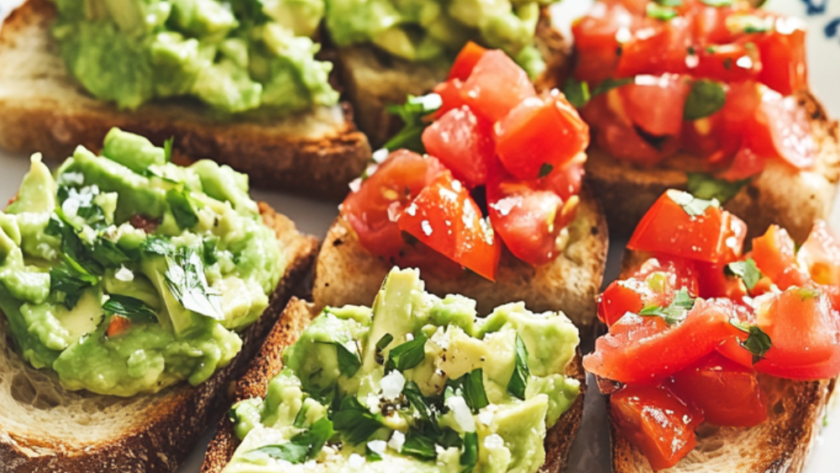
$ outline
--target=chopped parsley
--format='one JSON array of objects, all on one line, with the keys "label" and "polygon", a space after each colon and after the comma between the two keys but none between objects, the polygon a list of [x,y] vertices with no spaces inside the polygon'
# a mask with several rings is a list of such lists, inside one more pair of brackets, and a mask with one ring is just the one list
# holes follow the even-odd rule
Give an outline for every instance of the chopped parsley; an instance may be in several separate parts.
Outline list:
[{"label": "chopped parsley", "polygon": [[333,413],[332,421],[335,429],[341,432],[346,440],[353,445],[357,445],[368,440],[373,433],[381,427],[383,418],[381,414],[373,414],[353,396],[346,396],[341,400],[339,409]]},{"label": "chopped parsley", "polygon": [[359,354],[350,350],[342,343],[335,342],[334,345],[336,349],[339,370],[341,374],[349,378],[355,375],[361,366],[361,360]]},{"label": "chopped parsley", "polygon": [[725,203],[734,197],[749,181],[749,179],[734,181],[735,182],[716,178],[708,174],[702,173],[687,173],[687,190],[697,198],[710,200],[715,199],[721,203]]},{"label": "chopped parsley", "polygon": [[383,146],[391,152],[397,149],[404,148],[420,153],[425,153],[425,148],[421,139],[422,134],[429,123],[423,120],[426,116],[438,110],[442,105],[442,99],[438,94],[434,93],[418,97],[409,95],[405,104],[401,105],[390,105],[386,109],[389,113],[400,117],[405,126]]},{"label": "chopped parsley", "polygon": [[106,313],[122,315],[133,321],[146,322],[153,322],[157,321],[157,314],[150,306],[141,300],[129,296],[116,294],[111,294],[108,300],[103,304],[102,308]]},{"label": "chopped parsley", "polygon": [[279,460],[283,460],[293,464],[300,464],[312,459],[319,454],[324,445],[335,433],[333,429],[333,424],[328,418],[321,418],[310,426],[310,428],[292,437],[289,442],[278,445],[268,445],[251,451],[249,454],[256,452],[266,454],[275,459]]},{"label": "chopped parsley", "polygon": [[638,315],[645,317],[660,317],[669,325],[673,325],[681,322],[685,320],[688,312],[693,308],[695,301],[684,287],[675,293],[674,300],[667,307],[657,306],[648,306],[643,308]]},{"label": "chopped parsley", "polygon": [[420,334],[413,340],[406,342],[391,349],[388,355],[388,361],[386,365],[386,370],[391,370],[396,369],[400,371],[404,371],[413,368],[422,362],[425,357],[425,343],[427,339],[424,335]]},{"label": "chopped parsley", "polygon": [[171,256],[166,256],[167,268],[164,275],[167,286],[175,299],[186,309],[203,316],[223,321],[225,317],[220,307],[219,294],[216,290],[210,288],[206,278],[203,261],[196,250],[190,247],[181,247]]},{"label": "chopped parsley", "polygon": [[447,387],[445,392],[449,395],[461,395],[474,414],[481,409],[489,405],[489,401],[487,397],[483,381],[483,368],[479,368],[467,373],[456,379],[451,379],[447,380]]},{"label": "chopped parsley", "polygon": [[528,353],[525,344],[517,332],[515,343],[515,362],[514,371],[507,386],[507,391],[516,398],[523,400],[525,399],[525,392],[530,374],[528,363]]},{"label": "chopped parsley", "polygon": [[761,278],[762,274],[757,267],[755,261],[751,258],[746,259],[748,260],[729,263],[725,268],[726,272],[732,275],[740,277],[743,281],[748,290],[752,290]]},{"label": "chopped parsley", "polygon": [[697,120],[712,115],[722,109],[726,101],[726,91],[721,83],[715,81],[704,79],[694,81],[685,103],[683,113],[684,120],[689,121]]}]

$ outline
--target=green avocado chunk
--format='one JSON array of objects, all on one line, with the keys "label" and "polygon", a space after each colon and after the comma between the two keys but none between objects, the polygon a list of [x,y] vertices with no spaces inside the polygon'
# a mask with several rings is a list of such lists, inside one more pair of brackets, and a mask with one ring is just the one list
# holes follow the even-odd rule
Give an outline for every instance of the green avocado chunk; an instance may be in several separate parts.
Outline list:
[{"label": "green avocado chunk", "polygon": [[[222,118],[263,108],[275,116],[303,111],[318,106],[331,106],[337,104],[338,94],[330,85],[328,79],[332,64],[314,59],[320,47],[313,40],[325,10],[322,0],[56,0],[58,17],[52,31],[68,70],[90,94],[99,99],[115,103],[119,108],[133,110],[153,100],[175,98],[189,98],[200,101]],[[137,159],[135,170],[139,169],[142,159]]]},{"label": "green avocado chunk", "polygon": [[80,146],[53,176],[36,153],[14,202],[0,216],[0,308],[20,354],[35,368],[53,370],[66,388],[123,397],[156,392],[184,379],[194,385],[207,380],[216,370],[228,364],[241,349],[240,332],[256,321],[268,306],[269,300],[287,265],[273,229],[266,226],[248,192],[247,178],[226,166],[200,161],[186,168],[169,163],[165,151],[141,137],[115,129],[108,132],[101,157]]},{"label": "green avocado chunk", "polygon": [[[459,296],[439,297],[426,293],[418,271],[394,269],[390,272],[371,308],[352,306],[324,309],[283,354],[284,370],[270,382],[265,399],[250,399],[236,404],[230,412],[236,435],[242,441],[223,473],[276,473],[360,471],[371,472],[500,472],[536,473],[545,460],[544,440],[546,433],[579,395],[579,381],[563,375],[579,344],[578,331],[562,313],[532,314],[521,303],[498,307],[488,319],[477,318],[475,301]],[[511,379],[524,379],[524,390],[511,389]]]}]

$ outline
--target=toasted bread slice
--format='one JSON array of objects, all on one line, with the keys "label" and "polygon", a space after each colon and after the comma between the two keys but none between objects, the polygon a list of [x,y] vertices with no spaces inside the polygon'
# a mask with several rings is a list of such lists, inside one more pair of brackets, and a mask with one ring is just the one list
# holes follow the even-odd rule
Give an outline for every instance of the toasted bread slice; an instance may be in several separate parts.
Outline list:
[{"label": "toasted bread slice", "polygon": [[[840,148],[837,122],[829,119],[822,105],[809,93],[802,93],[797,97],[810,116],[813,137],[818,149],[815,168],[802,172],[776,159],[768,160],[765,170],[753,178],[724,207],[747,223],[751,237],[762,235],[771,224],[778,224],[787,229],[793,238],[800,243],[807,237],[815,219],[826,219],[829,215],[840,178]],[[703,160],[683,154],[672,156],[653,168],[639,168],[623,160],[617,160],[594,145],[589,148],[586,166],[587,178],[595,193],[602,199],[611,231],[619,235],[629,235],[652,204],[668,189],[686,189],[687,179],[686,172],[703,170]]]},{"label": "toasted bread slice", "polygon": [[[599,204],[584,190],[575,220],[569,227],[569,241],[564,252],[551,263],[537,267],[526,264],[504,251],[494,283],[473,273],[465,272],[454,277],[442,278],[432,274],[422,274],[427,290],[440,296],[455,293],[477,300],[479,313],[487,313],[497,306],[514,301],[524,301],[527,307],[536,312],[561,310],[586,334],[594,324],[596,312],[596,297],[602,282],[608,246],[606,222]],[[356,234],[345,220],[339,217],[330,228],[317,261],[313,298],[317,307],[370,303],[391,266],[362,247]]]},{"label": "toasted bread slice", "polygon": [[210,117],[205,107],[193,102],[170,100],[149,103],[132,112],[120,111],[113,105],[93,98],[68,74],[64,62],[59,56],[50,31],[56,12],[50,0],[29,0],[7,17],[0,32],[0,146],[14,151],[27,152],[41,151],[48,158],[64,159],[79,144],[97,150],[110,128],[115,127],[148,137],[158,145],[173,136],[176,151],[191,158],[210,158],[248,174],[255,186],[292,191],[320,198],[341,199],[347,192],[347,184],[361,173],[370,157],[370,149],[366,137],[355,129],[349,107],[341,106],[317,108],[311,112],[279,119],[250,117],[221,120]]},{"label": "toasted bread slice", "polygon": [[[259,320],[242,333],[243,349],[229,365],[215,373],[209,380],[196,387],[181,383],[156,394],[123,398],[68,391],[62,388],[55,374],[31,368],[14,349],[9,336],[0,336],[0,469],[4,472],[56,472],[83,473],[100,471],[139,472],[173,472],[190,452],[201,434],[223,412],[227,385],[240,375],[292,295],[306,295],[317,246],[317,239],[299,234],[289,219],[275,212],[265,204],[259,205],[265,223],[274,229],[288,262],[287,270],[271,299],[269,307]],[[5,317],[0,317],[0,333],[7,333]]]},{"label": "toasted bread slice", "polygon": [[[356,45],[338,48],[338,70],[347,97],[357,112],[356,120],[360,129],[366,133],[372,145],[378,148],[402,127],[401,120],[385,111],[388,105],[404,103],[408,95],[421,95],[429,92],[440,82],[446,79],[450,67],[439,63],[413,62],[391,56],[370,45]],[[558,85],[565,75],[570,48],[558,31],[552,27],[548,10],[544,9],[536,31],[536,43],[546,63],[546,71],[534,82],[538,90],[548,90]]]},{"label": "toasted bread slice", "polygon": [[[697,430],[697,446],[674,467],[662,471],[672,473],[696,473],[717,472],[740,473],[798,473],[803,471],[810,451],[816,440],[836,386],[836,379],[816,381],[794,381],[761,375],[760,382],[768,394],[769,418],[763,424],[750,428],[720,427],[704,424]],[[612,460],[614,473],[638,473],[654,471],[642,453],[632,445],[611,420]],[[650,254],[627,252],[622,263],[622,277],[628,277]]]},{"label": "toasted bread slice", "polygon": [[[313,304],[293,298],[283,312],[279,321],[269,335],[257,356],[251,363],[248,370],[235,386],[234,402],[252,398],[265,396],[269,381],[281,371],[283,364],[281,357],[284,349],[295,342],[311,319],[318,313]],[[571,444],[581,422],[586,382],[579,352],[566,369],[566,374],[580,381],[581,389],[580,395],[552,428],[548,430],[545,441],[546,461],[540,473],[560,473],[566,465]],[[210,442],[201,473],[219,473],[230,461],[239,443],[233,432],[233,425],[227,417],[220,422],[216,437]]]}]

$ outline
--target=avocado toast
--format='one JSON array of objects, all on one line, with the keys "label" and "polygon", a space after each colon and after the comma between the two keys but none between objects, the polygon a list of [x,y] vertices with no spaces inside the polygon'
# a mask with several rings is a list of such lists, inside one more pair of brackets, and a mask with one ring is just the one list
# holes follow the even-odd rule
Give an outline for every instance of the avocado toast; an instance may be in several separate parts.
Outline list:
[{"label": "avocado toast", "polygon": [[53,177],[37,154],[17,196],[0,217],[3,255],[0,294],[2,342],[0,398],[0,457],[5,471],[174,471],[218,412],[229,381],[238,376],[292,295],[304,295],[317,242],[296,232],[293,222],[247,196],[247,177],[205,160],[185,169],[167,162],[168,149],[157,148],[144,138],[113,129],[103,145],[103,158],[80,146]]},{"label": "avocado toast", "polygon": [[[576,352],[577,330],[561,313],[533,315],[520,303],[499,307],[486,320],[476,319],[475,301],[459,296],[438,297],[425,293],[417,270],[392,270],[371,308],[353,306],[326,309],[305,329],[314,307],[302,301],[293,300],[236,389],[237,403],[211,443],[202,471],[295,471],[305,465],[317,469],[350,465],[370,471],[393,471],[404,468],[422,471],[471,471],[491,463],[505,471],[511,467],[527,471],[561,472],[582,413],[584,381]],[[317,448],[302,451],[302,456],[289,456],[302,433],[325,432]]]},{"label": "avocado toast", "polygon": [[[210,158],[248,174],[255,186],[285,189],[315,197],[339,199],[346,193],[346,184],[363,170],[371,152],[365,136],[354,128],[351,110],[337,101],[338,94],[327,81],[329,63],[313,59],[311,36],[317,26],[318,10],[294,17],[294,31],[257,10],[246,14],[239,9],[246,2],[237,2],[236,14],[220,12],[221,2],[206,1],[196,10],[189,10],[189,2],[179,2],[179,9],[164,1],[147,4],[130,0],[115,6],[120,22],[141,22],[141,26],[115,26],[103,1],[92,7],[92,20],[78,15],[83,2],[57,2],[66,12],[56,28],[57,4],[48,0],[28,1],[7,17],[0,32],[0,146],[16,151],[43,152],[47,158],[64,158],[79,144],[95,150],[112,126],[143,134],[160,146],[167,138],[176,137],[176,152],[188,159]],[[142,25],[143,19],[156,16],[161,22],[171,15],[167,24]],[[262,68],[252,81],[243,65]],[[208,58],[215,50],[222,59],[213,63]],[[53,36],[63,30],[65,34],[60,41]],[[293,12],[272,13],[282,18]],[[196,79],[202,70],[206,79]],[[315,26],[308,18],[315,14]],[[68,58],[74,72],[68,71]]]}]

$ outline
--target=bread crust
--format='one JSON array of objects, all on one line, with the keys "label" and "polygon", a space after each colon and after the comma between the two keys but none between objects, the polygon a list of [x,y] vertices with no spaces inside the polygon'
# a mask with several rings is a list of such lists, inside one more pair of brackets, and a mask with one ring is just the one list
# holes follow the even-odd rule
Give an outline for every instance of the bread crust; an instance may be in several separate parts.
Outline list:
[{"label": "bread crust", "polygon": [[119,111],[114,105],[93,98],[69,75],[49,31],[56,14],[54,4],[48,0],[29,0],[6,17],[0,32],[0,146],[19,152],[42,152],[47,158],[62,159],[70,156],[78,144],[97,150],[110,128],[115,126],[147,137],[160,146],[168,138],[175,137],[174,146],[179,154],[194,159],[210,158],[248,174],[254,186],[294,192],[322,199],[341,199],[348,191],[347,184],[362,173],[371,155],[367,138],[355,128],[350,106],[321,107],[309,112],[279,119],[255,116],[220,120],[209,115],[207,107],[185,100],[168,100],[149,103],[132,112]]},{"label": "bread crust", "polygon": [[[368,137],[373,147],[380,147],[403,126],[400,119],[386,111],[386,106],[404,103],[408,95],[419,96],[430,92],[439,83],[447,78],[449,66],[441,63],[414,62],[394,57],[379,50],[373,46],[363,44],[338,48],[338,60],[337,65],[341,82],[345,88],[345,95],[357,112],[356,120],[359,127]],[[571,48],[559,31],[552,27],[549,9],[543,7],[535,34],[536,45],[546,63],[546,70],[534,82],[539,91],[552,89],[561,84],[568,71]]]},{"label": "bread crust", "polygon": [[[735,473],[801,473],[820,431],[823,419],[834,395],[837,379],[813,381],[795,381],[760,375],[760,383],[768,394],[769,419],[762,424],[751,428],[719,427],[703,424],[698,430],[698,446],[675,466],[663,471],[673,473],[724,471]],[[612,464],[614,473],[638,473],[654,471],[642,453],[632,445],[619,429],[610,409],[609,396],[605,396],[609,416],[612,447]],[[627,251],[622,261],[621,279],[627,278],[646,260],[650,257],[649,253]]]},{"label": "bread crust", "polygon": [[[265,396],[268,384],[283,368],[282,356],[283,350],[297,340],[305,327],[318,312],[313,304],[292,298],[255,359],[251,363],[249,369],[236,385],[234,398],[234,402],[252,398]],[[577,379],[581,385],[580,394],[569,409],[563,413],[556,424],[548,432],[545,440],[546,456],[546,463],[540,468],[539,473],[560,473],[565,467],[572,442],[581,422],[586,384],[580,351],[566,368],[566,375]],[[226,417],[220,421],[217,433],[210,444],[200,473],[220,473],[232,458],[239,441],[234,434],[232,422]]]},{"label": "bread crust", "polygon": [[[596,298],[602,282],[608,246],[608,235],[606,223],[601,207],[588,191],[583,189],[577,217],[569,228],[570,238],[565,251],[548,264],[535,268],[503,251],[495,283],[469,272],[453,275],[422,274],[427,290],[442,297],[448,294],[461,294],[476,300],[479,314],[487,314],[496,307],[509,302],[524,301],[528,309],[538,312],[561,310],[587,335],[595,324]],[[347,304],[367,304],[374,298],[391,265],[369,253],[360,243],[356,234],[345,220],[339,216],[328,232],[317,261],[313,297],[317,308]]]},{"label": "bread crust", "polygon": [[[806,109],[811,120],[814,141],[818,148],[816,164],[813,170],[800,171],[776,159],[768,160],[766,169],[752,179],[723,207],[747,222],[750,238],[762,235],[771,224],[778,224],[787,229],[793,238],[800,243],[807,237],[815,220],[828,218],[840,178],[840,146],[838,142],[838,123],[830,119],[821,104],[812,94],[805,92],[797,95],[800,105]],[[614,235],[629,236],[652,204],[668,189],[686,189],[687,179],[686,172],[699,172],[704,170],[704,162],[698,158],[680,154],[670,157],[652,168],[641,168],[611,156],[593,144],[588,151],[588,159],[585,166],[587,182],[603,202],[610,228]]]},{"label": "bread crust", "polygon": [[[28,403],[20,400],[21,390],[13,381],[4,387],[12,392],[0,394],[7,399],[0,406],[0,472],[63,472],[67,473],[110,472],[174,472],[191,451],[199,437],[227,406],[225,389],[243,370],[291,297],[307,295],[314,260],[318,244],[316,239],[299,234],[290,220],[261,202],[260,210],[266,224],[274,228],[288,261],[286,273],[270,299],[270,304],[260,319],[242,333],[243,349],[230,364],[217,372],[207,381],[196,387],[180,383],[157,394],[126,399],[120,399],[83,392],[69,392],[61,388],[54,373],[37,372],[21,359],[16,363],[29,378],[40,379],[45,390],[51,389],[72,407],[90,408],[88,403],[95,398],[102,401],[113,414],[102,422],[128,423],[127,427],[109,437],[96,442],[79,441],[77,437],[52,435],[46,423],[75,420],[56,418],[55,406],[38,404],[38,392]],[[21,358],[10,346],[8,334],[0,339],[0,356]],[[71,428],[79,433],[102,426],[80,423]],[[5,317],[0,317],[0,330],[7,333]],[[0,373],[0,380],[12,378],[17,373]],[[9,419],[13,416],[18,417],[14,423],[22,428],[14,428]]]}]

